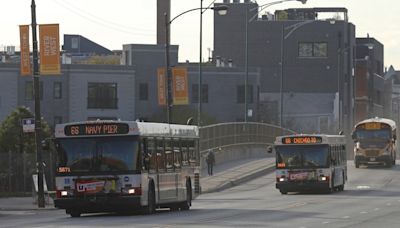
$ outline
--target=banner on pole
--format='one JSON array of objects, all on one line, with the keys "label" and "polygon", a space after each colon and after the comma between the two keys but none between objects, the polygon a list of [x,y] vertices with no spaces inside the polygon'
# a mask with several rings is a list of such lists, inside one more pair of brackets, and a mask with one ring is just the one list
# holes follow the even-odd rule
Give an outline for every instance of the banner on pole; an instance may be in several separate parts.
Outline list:
[{"label": "banner on pole", "polygon": [[182,67],[175,67],[172,69],[173,81],[173,104],[176,105],[185,105],[189,104],[188,91],[187,69]]},{"label": "banner on pole", "polygon": [[159,105],[166,105],[166,79],[165,68],[158,68],[157,71],[157,79],[158,97],[158,101]]},{"label": "banner on pole", "polygon": [[61,74],[60,57],[59,31],[59,24],[43,24],[39,25],[40,41],[40,74],[46,75],[51,74]]},{"label": "banner on pole", "polygon": [[31,75],[31,69],[32,71],[30,59],[29,38],[29,25],[21,25],[19,26],[20,32],[20,74],[23,76]]}]

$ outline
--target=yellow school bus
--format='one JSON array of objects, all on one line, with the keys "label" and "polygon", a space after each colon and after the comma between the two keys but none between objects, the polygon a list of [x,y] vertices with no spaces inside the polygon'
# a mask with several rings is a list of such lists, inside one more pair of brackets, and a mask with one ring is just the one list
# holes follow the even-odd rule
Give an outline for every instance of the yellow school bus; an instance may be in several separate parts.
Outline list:
[{"label": "yellow school bus", "polygon": [[396,143],[396,122],[390,119],[382,118],[374,117],[376,118],[367,119],[360,122],[356,124],[352,133],[352,137],[354,141],[354,159],[356,169],[361,165],[372,165],[379,164],[387,166],[395,165],[397,148]]}]

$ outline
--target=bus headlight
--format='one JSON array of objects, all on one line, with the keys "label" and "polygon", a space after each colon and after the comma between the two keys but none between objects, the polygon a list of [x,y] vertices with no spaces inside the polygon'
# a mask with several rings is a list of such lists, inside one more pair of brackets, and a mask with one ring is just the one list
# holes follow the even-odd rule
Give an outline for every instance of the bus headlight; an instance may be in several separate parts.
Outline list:
[{"label": "bus headlight", "polygon": [[68,192],[66,191],[61,191],[61,196],[67,196],[68,194]]},{"label": "bus headlight", "polygon": [[277,182],[283,182],[287,179],[283,176],[278,178],[277,177]]},{"label": "bus headlight", "polygon": [[130,195],[141,195],[141,187],[126,187],[122,189],[122,193]]},{"label": "bus headlight", "polygon": [[388,150],[384,150],[383,153],[383,155],[389,155],[390,153],[390,151]]},{"label": "bus headlight", "polygon": [[329,179],[329,177],[325,176],[320,176],[319,179],[321,181],[328,181]]}]

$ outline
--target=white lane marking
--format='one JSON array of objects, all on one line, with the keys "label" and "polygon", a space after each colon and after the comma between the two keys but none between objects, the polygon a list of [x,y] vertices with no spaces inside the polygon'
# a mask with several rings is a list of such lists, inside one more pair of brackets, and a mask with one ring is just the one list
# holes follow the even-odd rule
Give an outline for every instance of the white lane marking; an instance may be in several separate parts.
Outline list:
[{"label": "white lane marking", "polygon": [[329,224],[331,222],[325,221],[323,222],[321,223],[323,224]]},{"label": "white lane marking", "polygon": [[365,186],[361,185],[362,186],[357,186],[357,189],[370,189],[370,186],[366,186],[365,184]]},{"label": "white lane marking", "polygon": [[298,228],[308,228],[304,226],[300,227]]},{"label": "white lane marking", "polygon": [[393,205],[390,203],[385,204],[388,206],[389,206]]},{"label": "white lane marking", "polygon": [[345,219],[349,219],[351,217],[349,216],[344,216],[341,218]]},{"label": "white lane marking", "polygon": [[367,214],[369,213],[365,211],[361,211],[363,212],[360,212],[360,214]]},{"label": "white lane marking", "polygon": [[376,211],[380,210],[380,208],[375,208],[374,211]]}]

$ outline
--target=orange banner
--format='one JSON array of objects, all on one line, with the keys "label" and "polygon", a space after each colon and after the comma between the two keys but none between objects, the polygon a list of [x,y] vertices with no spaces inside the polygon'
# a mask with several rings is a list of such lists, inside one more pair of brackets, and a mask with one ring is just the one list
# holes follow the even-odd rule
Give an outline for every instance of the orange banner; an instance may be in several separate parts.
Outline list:
[{"label": "orange banner", "polygon": [[61,74],[60,57],[59,31],[59,24],[45,24],[39,25],[40,41],[40,74]]},{"label": "orange banner", "polygon": [[187,68],[182,68],[176,67],[172,69],[173,81],[173,104],[176,105],[186,105],[189,103],[188,92],[188,87]]},{"label": "orange banner", "polygon": [[158,101],[159,105],[166,105],[166,81],[165,68],[158,68],[157,73],[158,97]]},{"label": "orange banner", "polygon": [[29,39],[29,25],[20,25],[20,73],[24,76],[31,75],[31,65],[30,58]]}]

